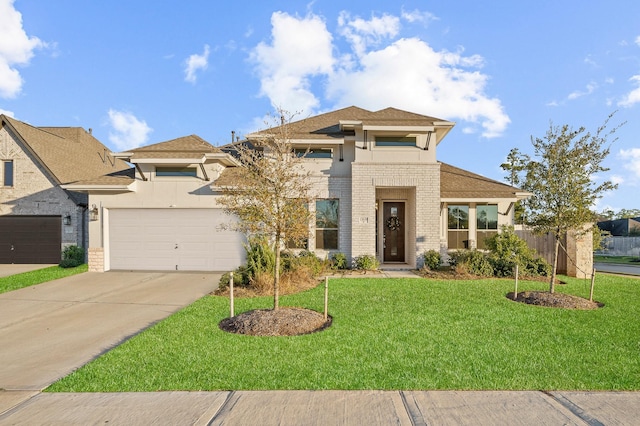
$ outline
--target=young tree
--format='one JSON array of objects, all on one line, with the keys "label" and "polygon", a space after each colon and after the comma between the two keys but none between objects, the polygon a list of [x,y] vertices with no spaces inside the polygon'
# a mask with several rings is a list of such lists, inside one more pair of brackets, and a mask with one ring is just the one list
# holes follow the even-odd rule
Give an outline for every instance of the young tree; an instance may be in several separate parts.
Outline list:
[{"label": "young tree", "polygon": [[585,226],[595,222],[596,215],[592,210],[597,199],[601,198],[604,193],[618,187],[610,181],[595,182],[594,175],[609,170],[601,165],[609,153],[611,144],[615,139],[608,143],[608,139],[619,129],[622,124],[607,132],[607,126],[613,115],[612,113],[593,135],[582,126],[576,131],[567,125],[559,126],[551,125],[544,138],[531,138],[535,156],[526,166],[523,188],[533,194],[526,202],[528,224],[532,226],[535,232],[542,234],[551,233],[555,236],[555,247],[550,286],[550,293],[554,292],[559,247],[561,238],[570,230],[578,232],[583,231]]},{"label": "young tree", "polygon": [[[512,148],[507,156],[506,162],[499,166],[509,174],[504,179],[513,187],[519,187],[522,183],[521,175],[526,169],[531,160],[529,155],[521,153],[518,148]],[[514,214],[515,223],[520,224],[525,223],[525,208],[526,200],[520,200],[515,203]]]},{"label": "young tree", "polygon": [[288,241],[300,242],[308,237],[311,214],[308,208],[311,197],[312,183],[309,172],[303,168],[303,158],[295,154],[291,141],[295,126],[285,111],[279,110],[280,124],[260,133],[260,137],[251,141],[253,145],[236,144],[237,156],[243,166],[233,169],[232,183],[221,188],[222,194],[219,203],[224,206],[225,211],[238,217],[238,222],[227,225],[249,236],[264,236],[271,242],[276,256],[273,274],[274,279],[273,284],[274,310],[279,309],[279,291],[281,248]]}]

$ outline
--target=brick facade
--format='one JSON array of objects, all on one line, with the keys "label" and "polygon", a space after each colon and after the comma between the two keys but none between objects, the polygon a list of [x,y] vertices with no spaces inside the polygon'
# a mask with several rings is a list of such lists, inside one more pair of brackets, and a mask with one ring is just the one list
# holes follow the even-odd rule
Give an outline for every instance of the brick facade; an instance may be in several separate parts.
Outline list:
[{"label": "brick facade", "polygon": [[[71,225],[62,225],[61,234],[62,248],[71,245],[87,246],[87,233],[83,231],[83,218],[86,214],[85,209],[76,205],[66,192],[53,182],[49,175],[18,141],[17,137],[10,132],[6,126],[0,130],[0,160],[13,160],[14,176],[14,183],[12,187],[3,187],[0,193],[0,215],[24,215],[71,216]],[[86,195],[78,194],[78,196],[86,198]]]},{"label": "brick facade", "polygon": [[385,200],[402,200],[406,202],[407,229],[406,239],[407,263],[409,267],[420,267],[422,262],[421,256],[424,251],[429,249],[440,250],[440,165],[436,163],[397,163],[393,164],[371,163],[353,163],[352,168],[352,233],[351,256],[356,256],[376,253],[376,203],[380,207]]}]

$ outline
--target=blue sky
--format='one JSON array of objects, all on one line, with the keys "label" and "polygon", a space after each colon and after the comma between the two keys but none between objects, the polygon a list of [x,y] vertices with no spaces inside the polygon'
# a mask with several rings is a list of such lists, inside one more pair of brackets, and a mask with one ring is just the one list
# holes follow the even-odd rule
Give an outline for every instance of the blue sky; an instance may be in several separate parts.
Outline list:
[{"label": "blue sky", "polygon": [[456,127],[438,147],[438,159],[497,180],[504,180],[500,165],[512,147],[531,154],[530,136],[543,137],[551,122],[595,130],[615,110],[613,124],[625,122],[605,164],[612,170],[595,179],[611,179],[620,187],[598,202],[596,209],[640,208],[640,4],[637,0],[491,1],[334,1],[208,2],[122,0],[102,1],[60,0],[52,1],[0,0],[0,112],[37,126],[79,126],[93,129],[93,134],[115,152],[195,133],[216,146],[230,142],[232,129],[241,136],[264,126],[264,116],[278,106],[304,117],[352,105],[374,110],[390,106],[457,122]]}]

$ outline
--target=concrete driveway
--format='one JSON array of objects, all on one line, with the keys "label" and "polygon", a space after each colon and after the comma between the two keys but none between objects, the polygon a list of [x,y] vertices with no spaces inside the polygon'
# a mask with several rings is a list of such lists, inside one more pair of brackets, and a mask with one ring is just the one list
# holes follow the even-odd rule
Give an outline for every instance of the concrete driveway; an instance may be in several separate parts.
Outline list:
[{"label": "concrete driveway", "polygon": [[135,334],[210,292],[216,288],[220,274],[207,273],[88,272],[0,295],[0,389],[37,392]]}]

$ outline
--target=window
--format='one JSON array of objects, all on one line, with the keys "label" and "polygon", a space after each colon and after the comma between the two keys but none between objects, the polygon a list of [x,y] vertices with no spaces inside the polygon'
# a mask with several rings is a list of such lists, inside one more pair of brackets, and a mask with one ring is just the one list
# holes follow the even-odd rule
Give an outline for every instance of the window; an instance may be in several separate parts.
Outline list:
[{"label": "window", "polygon": [[411,146],[416,147],[416,137],[381,137],[379,136],[375,138],[375,142],[376,146],[383,147],[398,147]]},{"label": "window", "polygon": [[462,249],[469,248],[468,240],[469,216],[469,207],[465,205],[448,205],[448,249]]},{"label": "window", "polygon": [[325,199],[321,200],[316,200],[316,249],[333,250],[337,250],[338,248],[339,200],[335,199]]},{"label": "window", "polygon": [[182,176],[197,177],[197,171],[195,167],[156,167],[156,176],[161,177],[171,177]]},{"label": "window", "polygon": [[477,249],[486,249],[485,240],[488,238],[496,234],[498,227],[498,205],[479,205],[476,207],[477,227]]},{"label": "window", "polygon": [[11,187],[14,186],[14,167],[13,160],[7,160],[3,161],[3,186],[7,187]]},{"label": "window", "polygon": [[322,158],[327,159],[331,159],[333,154],[332,149],[328,148],[318,148],[308,149],[296,148],[294,150],[296,157],[303,157],[311,159],[318,159]]}]

